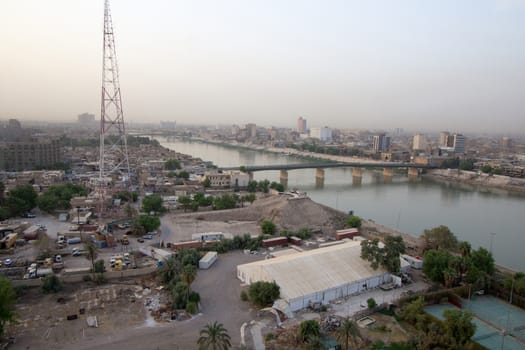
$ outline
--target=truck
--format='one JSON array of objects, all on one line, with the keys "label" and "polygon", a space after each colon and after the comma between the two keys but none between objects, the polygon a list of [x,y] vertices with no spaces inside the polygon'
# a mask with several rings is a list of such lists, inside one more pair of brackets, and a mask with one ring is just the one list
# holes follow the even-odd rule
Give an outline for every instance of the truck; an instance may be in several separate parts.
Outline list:
[{"label": "truck", "polygon": [[27,274],[23,277],[26,278],[35,278],[44,277],[53,273],[52,269],[50,268],[37,268],[36,264],[31,264],[31,265],[27,270]]},{"label": "truck", "polygon": [[82,242],[81,240],[82,239],[78,237],[75,237],[67,239],[67,244],[78,244]]}]

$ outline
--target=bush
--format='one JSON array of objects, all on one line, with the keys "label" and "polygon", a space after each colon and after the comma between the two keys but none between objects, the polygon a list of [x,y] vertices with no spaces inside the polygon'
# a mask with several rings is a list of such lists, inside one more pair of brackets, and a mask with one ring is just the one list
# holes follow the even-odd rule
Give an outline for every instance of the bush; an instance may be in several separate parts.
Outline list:
[{"label": "bush", "polygon": [[94,272],[97,273],[101,273],[105,272],[104,260],[100,259],[96,261],[94,267]]},{"label": "bush", "polygon": [[356,228],[360,228],[362,224],[362,221],[360,217],[352,215],[346,219],[346,226],[349,227]]},{"label": "bush", "polygon": [[263,234],[274,235],[276,231],[276,227],[274,223],[272,221],[264,220],[261,225],[261,229]]},{"label": "bush", "polygon": [[188,298],[189,302],[192,302],[198,305],[198,304],[200,301],[200,294],[194,291],[191,291]]},{"label": "bush", "polygon": [[84,274],[82,278],[83,282],[91,282],[92,280],[91,276],[87,274],[85,276]]},{"label": "bush", "polygon": [[187,303],[185,311],[191,314],[193,314],[197,313],[198,309],[197,307],[197,303],[191,301]]},{"label": "bush", "polygon": [[275,300],[279,298],[280,294],[280,288],[275,282],[269,282],[259,281],[250,285],[248,294],[250,300],[261,307],[268,306],[272,305]]},{"label": "bush", "polygon": [[52,274],[47,276],[43,279],[42,291],[47,294],[50,293],[55,293],[60,292],[63,288],[62,284],[58,277],[56,275]]},{"label": "bush", "polygon": [[370,298],[368,299],[367,300],[367,304],[369,309],[372,309],[376,307],[377,305],[377,304],[374,298]]},{"label": "bush", "polygon": [[242,290],[240,294],[240,299],[243,301],[248,301],[249,299],[248,292],[247,294],[246,290]]},{"label": "bush", "polygon": [[274,334],[270,332],[271,333],[267,333],[265,336],[265,341],[270,341],[274,339],[275,339],[275,335]]}]

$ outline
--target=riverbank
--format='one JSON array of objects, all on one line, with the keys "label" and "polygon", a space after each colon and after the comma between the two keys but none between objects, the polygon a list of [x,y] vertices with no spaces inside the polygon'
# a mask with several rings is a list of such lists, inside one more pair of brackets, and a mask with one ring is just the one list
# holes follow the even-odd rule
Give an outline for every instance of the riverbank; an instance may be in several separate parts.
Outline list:
[{"label": "riverbank", "polygon": [[510,191],[525,193],[525,179],[515,178],[506,176],[486,174],[478,172],[453,169],[434,169],[422,175],[427,178],[439,181],[452,182],[466,184],[476,187],[487,187],[500,189]]}]

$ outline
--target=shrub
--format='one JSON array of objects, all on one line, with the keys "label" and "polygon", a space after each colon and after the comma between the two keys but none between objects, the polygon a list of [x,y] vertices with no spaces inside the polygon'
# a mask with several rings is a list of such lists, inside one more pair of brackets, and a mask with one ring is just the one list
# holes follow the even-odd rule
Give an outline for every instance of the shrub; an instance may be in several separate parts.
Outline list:
[{"label": "shrub", "polygon": [[248,294],[251,301],[258,305],[262,307],[271,305],[275,300],[279,298],[280,294],[280,287],[274,282],[259,281],[250,285]]},{"label": "shrub", "polygon": [[94,267],[94,272],[97,273],[101,273],[105,272],[104,260],[100,259],[96,261]]},{"label": "shrub", "polygon": [[270,332],[271,333],[267,333],[265,336],[265,341],[270,341],[274,339],[275,339],[275,335],[274,334]]},{"label": "shrub", "polygon": [[107,280],[103,274],[101,273],[97,273],[96,275],[95,273],[93,280],[96,284],[100,285],[103,284],[107,282]]},{"label": "shrub", "polygon": [[63,288],[62,284],[58,277],[56,275],[52,274],[47,276],[43,279],[42,291],[47,294],[50,293],[56,293],[62,290]]},{"label": "shrub", "polygon": [[346,219],[346,226],[349,227],[356,228],[360,228],[362,224],[362,221],[360,217],[352,215]]},{"label": "shrub", "polygon": [[91,276],[87,274],[85,276],[84,274],[82,278],[83,282],[91,282],[92,280]]},{"label": "shrub", "polygon": [[191,314],[193,314],[197,313],[198,308],[197,307],[197,303],[191,301],[187,303],[185,311]]},{"label": "shrub", "polygon": [[191,291],[188,298],[189,302],[192,302],[198,305],[198,304],[200,301],[200,294],[194,291]]},{"label": "shrub", "polygon": [[367,304],[369,309],[372,309],[376,307],[377,305],[377,304],[374,298],[370,298],[368,299],[367,300]]}]

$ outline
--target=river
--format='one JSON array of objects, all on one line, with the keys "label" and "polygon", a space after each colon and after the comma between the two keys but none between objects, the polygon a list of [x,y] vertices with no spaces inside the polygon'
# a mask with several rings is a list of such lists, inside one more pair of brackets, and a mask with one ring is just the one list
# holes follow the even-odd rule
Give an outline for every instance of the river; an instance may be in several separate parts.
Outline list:
[{"label": "river", "polygon": [[[288,172],[288,188],[296,188],[301,191],[307,192],[312,200],[345,212],[352,210],[356,215],[416,236],[421,235],[424,230],[441,225],[447,225],[460,240],[469,241],[475,249],[480,246],[492,251],[497,263],[515,270],[525,271],[525,255],[522,250],[525,227],[520,220],[525,214],[525,195],[497,189],[478,188],[450,183],[444,183],[422,178],[411,182],[406,175],[395,174],[391,183],[385,183],[380,172],[363,170],[361,184],[352,185],[352,173],[350,168],[332,168],[325,170],[325,178],[323,186],[316,184],[315,169],[292,170]],[[291,164],[305,162],[305,160],[290,156],[261,151],[235,148],[195,141],[176,139],[157,138],[164,147],[212,162],[221,167],[249,165]],[[255,180],[266,179],[279,182],[279,171],[254,172]]]}]

